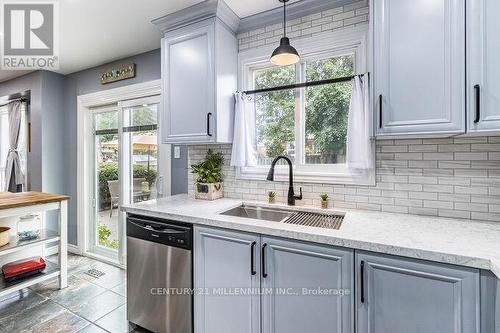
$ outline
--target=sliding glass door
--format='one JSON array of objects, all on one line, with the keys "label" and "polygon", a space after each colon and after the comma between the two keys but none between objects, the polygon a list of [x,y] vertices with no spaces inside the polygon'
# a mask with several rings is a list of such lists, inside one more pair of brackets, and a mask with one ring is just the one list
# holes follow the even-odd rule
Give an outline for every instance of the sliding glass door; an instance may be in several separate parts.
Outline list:
[{"label": "sliding glass door", "polygon": [[89,227],[89,249],[92,253],[105,256],[118,261],[118,252],[121,241],[119,223],[120,215],[119,211],[121,186],[120,185],[120,152],[119,127],[119,112],[117,106],[95,109],[92,115],[93,119],[94,145],[95,158],[93,170],[94,170],[94,181],[93,218]]},{"label": "sliding glass door", "polygon": [[120,211],[119,207],[124,204],[136,203],[162,196],[162,176],[158,174],[158,168],[161,152],[159,148],[157,128],[158,119],[159,97],[155,96],[137,100],[124,101],[111,106],[102,107],[92,110],[94,149],[95,162],[93,167],[94,181],[94,191],[95,195],[91,222],[88,229],[88,252],[124,264],[125,244],[125,216]]}]

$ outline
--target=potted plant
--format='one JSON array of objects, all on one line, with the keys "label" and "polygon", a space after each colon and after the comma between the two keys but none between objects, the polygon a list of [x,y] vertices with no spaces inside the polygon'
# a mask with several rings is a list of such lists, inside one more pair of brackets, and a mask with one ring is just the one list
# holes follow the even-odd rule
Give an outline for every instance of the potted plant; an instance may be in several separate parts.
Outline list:
[{"label": "potted plant", "polygon": [[223,193],[222,170],[224,162],[224,158],[221,152],[216,153],[209,149],[205,159],[199,163],[191,166],[191,172],[197,175],[195,186],[195,199],[211,200],[215,200],[223,197]]},{"label": "potted plant", "polygon": [[321,203],[321,208],[325,209],[328,208],[328,194],[325,193],[320,195]]},{"label": "potted plant", "polygon": [[276,201],[276,192],[271,191],[269,192],[268,193],[268,201],[270,204],[274,204]]}]

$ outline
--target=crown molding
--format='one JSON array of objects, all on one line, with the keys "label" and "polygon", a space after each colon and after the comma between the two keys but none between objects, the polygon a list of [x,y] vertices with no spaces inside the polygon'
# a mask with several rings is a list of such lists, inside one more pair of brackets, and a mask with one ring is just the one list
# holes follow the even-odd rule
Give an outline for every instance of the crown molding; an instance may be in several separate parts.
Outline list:
[{"label": "crown molding", "polygon": [[183,9],[174,13],[158,18],[151,22],[156,25],[159,30],[164,33],[174,30],[208,19],[216,17],[235,33],[238,31],[240,19],[223,0],[208,0]]},{"label": "crown molding", "polygon": [[[355,2],[355,0],[302,0],[297,2],[287,5],[287,20],[291,20],[309,15],[333,8],[338,7]],[[277,7],[277,8],[253,15],[241,19],[237,32],[238,33],[242,33],[274,24],[281,23],[283,19],[283,11],[282,7]]]}]

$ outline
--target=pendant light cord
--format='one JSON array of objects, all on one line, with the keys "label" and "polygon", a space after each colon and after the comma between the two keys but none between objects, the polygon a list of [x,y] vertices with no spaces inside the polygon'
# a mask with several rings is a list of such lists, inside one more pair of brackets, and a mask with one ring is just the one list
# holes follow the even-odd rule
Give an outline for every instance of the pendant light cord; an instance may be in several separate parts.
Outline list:
[{"label": "pendant light cord", "polygon": [[283,23],[284,27],[284,37],[286,37],[286,0],[282,3],[284,3],[284,25]]}]

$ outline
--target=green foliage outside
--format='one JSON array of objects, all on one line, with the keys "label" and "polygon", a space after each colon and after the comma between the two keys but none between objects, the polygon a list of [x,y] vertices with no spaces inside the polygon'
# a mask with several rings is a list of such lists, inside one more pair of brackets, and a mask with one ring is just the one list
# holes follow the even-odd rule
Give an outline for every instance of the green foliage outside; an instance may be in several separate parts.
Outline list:
[{"label": "green foliage outside", "polygon": [[99,245],[107,247],[107,248],[118,249],[119,243],[115,240],[109,240],[109,238],[111,234],[111,230],[106,226],[102,224],[98,224],[98,241]]},{"label": "green foliage outside", "polygon": [[[307,163],[337,163],[338,155],[345,155],[345,149],[347,130],[347,119],[352,87],[351,83],[347,82],[307,88],[305,94],[305,151]],[[287,147],[294,144],[295,138],[295,91],[280,91],[261,95],[256,101],[257,111],[257,141],[265,146],[266,155],[272,158],[286,153]],[[322,60],[306,62],[306,81],[315,81],[352,75],[354,71],[354,56],[342,56]],[[257,72],[255,78],[256,89],[284,85],[295,83],[295,67],[291,66],[273,68],[268,70]]]},{"label": "green foliage outside", "polygon": [[215,183],[222,182],[222,170],[224,163],[224,158],[221,152],[216,153],[209,149],[205,159],[199,163],[191,166],[192,173],[197,175],[197,179],[196,182],[201,183]]},{"label": "green foliage outside", "polygon": [[[256,121],[257,141],[265,146],[266,154],[269,157],[274,157],[286,154],[286,145],[294,142],[295,138],[294,129],[295,97],[293,89],[288,91],[278,91],[260,95],[256,100],[256,107],[258,111],[256,115]],[[255,88],[258,89],[286,85],[295,83],[295,66],[286,66],[284,67],[277,67],[256,73],[255,80]]]},{"label": "green foliage outside", "polygon": [[[108,186],[107,181],[118,180],[118,164],[115,162],[103,162],[99,164],[98,170],[99,190],[99,194],[101,209],[106,209],[110,208],[110,195]],[[145,178],[149,185],[153,185],[156,180],[157,172],[153,166],[148,170],[147,166],[141,165],[133,165],[133,178]]]}]

